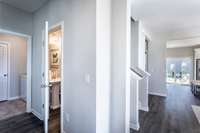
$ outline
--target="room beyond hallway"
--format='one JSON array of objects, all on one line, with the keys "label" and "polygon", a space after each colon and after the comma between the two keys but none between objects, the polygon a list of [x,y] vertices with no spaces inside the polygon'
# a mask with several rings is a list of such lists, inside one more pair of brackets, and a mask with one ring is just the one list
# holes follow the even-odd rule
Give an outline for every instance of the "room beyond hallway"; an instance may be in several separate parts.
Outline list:
[{"label": "room beyond hallway", "polygon": [[187,57],[183,57],[185,58],[167,58],[166,61],[166,82],[169,84],[175,84],[186,85],[190,85],[191,80],[193,75],[193,58]]},{"label": "room beyond hallway", "polygon": [[0,96],[0,120],[6,119],[17,115],[25,113],[29,108],[31,106],[29,106],[31,102],[26,99],[29,99],[27,95],[31,87],[27,87],[27,76],[28,72],[27,61],[28,53],[27,48],[28,45],[27,38],[22,36],[9,33],[6,33],[9,31],[1,31],[0,34],[0,89],[1,87]]},{"label": "room beyond hallway", "polygon": [[150,110],[149,112],[145,112],[141,111],[140,114],[140,131],[136,132],[137,131],[131,131],[131,133],[200,133],[200,122],[199,124],[197,118],[195,115],[192,108],[192,105],[195,105],[200,106],[200,99],[197,98],[191,93],[190,86],[172,85],[167,85],[168,92],[168,95],[165,99],[164,97],[149,95],[149,104]]},{"label": "room beyond hallway", "polygon": [[17,115],[21,114],[26,112],[26,102],[21,99],[15,99],[17,100],[6,101],[0,102],[0,120],[6,119],[14,116]]}]

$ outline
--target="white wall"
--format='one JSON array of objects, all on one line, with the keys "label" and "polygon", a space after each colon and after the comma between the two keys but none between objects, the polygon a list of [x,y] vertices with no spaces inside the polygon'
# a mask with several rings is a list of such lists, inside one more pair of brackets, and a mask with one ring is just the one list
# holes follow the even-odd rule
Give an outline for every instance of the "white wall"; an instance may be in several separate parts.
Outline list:
[{"label": "white wall", "polygon": [[[64,96],[64,128],[66,132],[73,133],[96,133],[96,1],[92,0],[50,0],[47,4],[34,14],[34,28],[33,51],[33,78],[32,82],[33,86],[33,91],[32,93],[33,97],[32,101],[33,101],[32,105],[35,110],[41,114],[42,112],[42,98],[40,84],[41,86],[41,64],[41,58],[42,36],[42,30],[44,27],[44,22],[45,20],[49,21],[49,25],[52,26],[60,21],[64,21],[64,48],[63,46],[64,54]],[[67,114],[69,115],[69,122],[66,118]],[[88,77],[90,81],[87,83]]]},{"label": "white wall", "polygon": [[148,111],[149,110],[148,99],[149,95],[148,97],[149,92],[148,87],[149,89],[148,85],[149,79],[150,78],[152,77],[144,77],[145,78],[139,81],[139,109],[144,111]]},{"label": "white wall", "polygon": [[111,54],[111,24],[111,0],[97,0],[96,19],[96,70],[96,119],[96,133],[110,133],[110,96],[111,86],[110,82],[111,82],[110,76],[111,72],[110,68],[111,68],[110,58]]},{"label": "white wall", "polygon": [[10,86],[9,98],[19,97],[21,95],[20,92],[20,75],[26,73],[27,57],[27,40],[25,38],[9,35],[4,34],[0,34],[0,41],[4,41],[9,43],[10,55],[10,75]]},{"label": "white wall", "polygon": [[139,130],[140,125],[139,122],[139,82],[138,80],[140,79],[138,79],[132,75],[131,74],[131,79],[130,84],[131,88],[130,93],[131,93],[130,98],[130,128],[135,130]]},{"label": "white wall", "polygon": [[[139,122],[138,117],[139,119],[138,107],[139,95],[138,91],[139,91],[138,81],[137,81],[133,78],[131,78],[131,82],[130,84],[131,88],[130,101],[130,122],[131,128],[135,128],[133,129],[139,128]],[[139,39],[140,37],[139,32],[140,30],[139,26],[139,22],[135,22],[131,21],[131,67],[138,67],[139,63]]]},{"label": "white wall", "polygon": [[[159,94],[165,96],[167,95],[167,91],[165,81],[165,69],[166,49],[166,44],[167,40],[166,37],[161,36],[157,34],[154,34],[150,32],[150,34],[146,34],[152,36],[150,37],[149,52],[148,62],[149,64],[149,72],[151,75],[149,79],[149,93],[154,94]],[[138,60],[142,61],[140,63],[140,67],[143,66],[145,59],[145,54],[144,56],[143,54],[142,59],[139,59],[135,60],[133,57],[132,59],[139,63],[139,61],[136,60]],[[145,99],[146,98],[141,98],[141,94],[142,92],[140,90],[140,101]],[[140,85],[141,84],[143,84],[141,82],[145,82],[140,80]],[[143,29],[145,32],[146,33],[146,29]],[[134,56],[134,55],[136,52],[131,55]],[[135,48],[133,47],[133,52]],[[135,64],[135,63],[133,60],[132,62]],[[137,46],[136,48],[139,49]],[[136,31],[138,30],[137,28]],[[144,87],[143,85],[142,88]],[[133,29],[135,29],[134,27]],[[139,50],[138,51],[139,53]]]},{"label": "white wall", "polygon": [[[146,71],[145,69],[146,61],[145,56],[146,58],[145,52],[145,48],[146,42],[145,44],[146,36],[144,32],[144,28],[142,23],[140,21],[139,23],[139,48],[138,53],[139,51],[138,56],[138,67],[144,71]],[[139,81],[139,106],[140,110],[148,111],[148,83],[148,77],[144,77],[143,79]]]},{"label": "white wall", "polygon": [[32,35],[32,14],[28,13],[23,11],[7,5],[0,2],[0,28],[3,29],[9,30],[21,33]]},{"label": "white wall", "polygon": [[132,32],[131,35],[132,39],[131,37],[132,44],[131,49],[131,66],[134,67],[138,67],[143,70],[145,71],[145,33],[143,31],[143,26],[141,22],[139,21],[134,21],[136,22],[131,22],[131,28]]},{"label": "white wall", "polygon": [[145,34],[143,30],[144,29],[142,24],[143,23],[139,22],[139,39],[138,54],[139,52],[138,57],[139,57],[138,60],[138,67],[144,71],[145,71],[145,38],[146,40]]},{"label": "white wall", "polygon": [[[141,22],[140,21],[136,21],[131,23],[131,42],[131,67],[138,67],[144,71],[145,71],[145,38],[144,28]],[[145,111],[148,110],[148,80],[146,76],[145,78],[139,81],[139,87],[138,85],[139,93],[139,104],[141,108],[140,109],[144,110],[145,108]],[[134,95],[136,94],[132,94],[132,97],[136,96]],[[131,121],[133,121],[132,119]]]},{"label": "white wall", "polygon": [[131,25],[131,67],[137,67],[139,64],[139,59],[138,61],[139,53],[139,29],[140,31],[139,26],[139,22],[137,21],[138,22],[133,22],[132,20]]},{"label": "white wall", "polygon": [[131,36],[130,29],[131,24],[130,17],[130,11],[131,5],[129,0],[113,0],[112,3],[112,14],[111,18],[112,18],[111,22],[112,28],[111,35],[112,41],[111,39],[112,44],[111,49],[111,89],[111,121],[110,119],[111,125],[111,133],[129,133],[130,115],[130,62],[130,34]]}]

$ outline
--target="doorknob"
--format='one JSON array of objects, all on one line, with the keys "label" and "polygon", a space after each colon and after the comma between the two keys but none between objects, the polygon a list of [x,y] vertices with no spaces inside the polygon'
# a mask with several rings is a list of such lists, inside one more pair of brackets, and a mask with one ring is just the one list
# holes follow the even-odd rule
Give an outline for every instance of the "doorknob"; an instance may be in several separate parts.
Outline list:
[{"label": "doorknob", "polygon": [[7,77],[8,74],[3,74],[4,77]]},{"label": "doorknob", "polygon": [[43,84],[42,83],[41,88],[52,87],[52,84],[47,85]]}]

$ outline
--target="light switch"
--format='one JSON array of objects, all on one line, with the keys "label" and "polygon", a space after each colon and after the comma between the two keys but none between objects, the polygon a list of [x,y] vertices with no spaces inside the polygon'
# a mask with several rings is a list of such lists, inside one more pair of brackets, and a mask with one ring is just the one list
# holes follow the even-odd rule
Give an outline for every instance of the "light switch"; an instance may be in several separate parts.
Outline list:
[{"label": "light switch", "polygon": [[68,124],[70,121],[70,115],[67,113],[65,113],[65,120]]},{"label": "light switch", "polygon": [[90,84],[91,80],[90,75],[89,74],[85,74],[85,82],[89,84]]}]

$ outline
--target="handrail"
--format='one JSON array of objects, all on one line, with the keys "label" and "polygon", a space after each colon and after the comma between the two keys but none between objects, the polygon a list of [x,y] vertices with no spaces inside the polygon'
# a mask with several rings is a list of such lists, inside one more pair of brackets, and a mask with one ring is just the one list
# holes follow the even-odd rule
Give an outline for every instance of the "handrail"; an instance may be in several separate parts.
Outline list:
[{"label": "handrail", "polygon": [[131,71],[135,73],[140,77],[143,78],[143,75],[138,72],[138,71],[133,68],[130,68]]},{"label": "handrail", "polygon": [[143,77],[150,77],[151,75],[151,74],[143,70],[138,67],[134,68],[140,73],[143,75],[146,75]]}]

